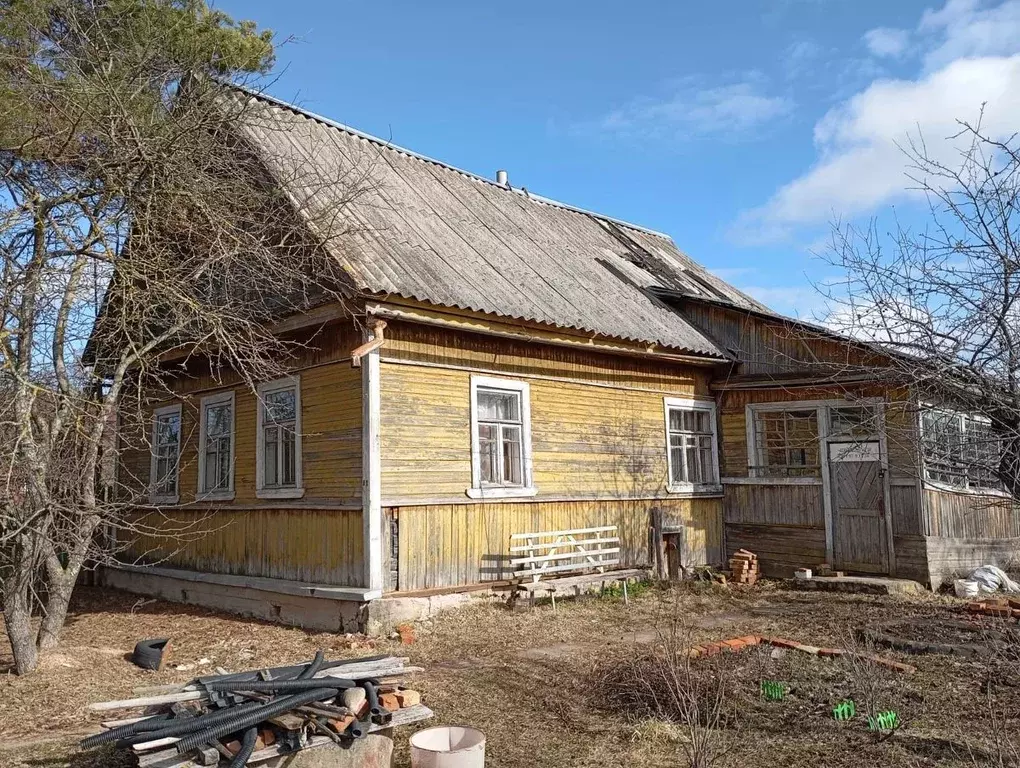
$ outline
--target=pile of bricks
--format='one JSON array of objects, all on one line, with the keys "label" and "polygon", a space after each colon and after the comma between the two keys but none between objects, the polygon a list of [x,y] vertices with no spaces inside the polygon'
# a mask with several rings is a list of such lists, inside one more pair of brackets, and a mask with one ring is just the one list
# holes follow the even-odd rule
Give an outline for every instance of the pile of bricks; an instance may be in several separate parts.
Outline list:
[{"label": "pile of bricks", "polygon": [[731,578],[734,583],[752,585],[756,583],[759,573],[759,568],[757,555],[745,549],[739,549],[734,554],[729,561],[731,572]]},{"label": "pile of bricks", "polygon": [[965,606],[965,610],[972,613],[1007,618],[1015,618],[1020,619],[1020,599],[1010,598],[993,598],[985,600],[971,601]]},{"label": "pile of bricks", "polygon": [[[699,644],[690,648],[688,654],[691,658],[706,657],[727,652],[735,652],[761,644],[783,649],[792,650],[825,658],[835,658],[852,654],[844,649],[811,646],[783,638],[750,635],[726,640]],[[893,671],[908,673],[916,671],[915,667],[883,657],[865,654],[856,654]]]}]

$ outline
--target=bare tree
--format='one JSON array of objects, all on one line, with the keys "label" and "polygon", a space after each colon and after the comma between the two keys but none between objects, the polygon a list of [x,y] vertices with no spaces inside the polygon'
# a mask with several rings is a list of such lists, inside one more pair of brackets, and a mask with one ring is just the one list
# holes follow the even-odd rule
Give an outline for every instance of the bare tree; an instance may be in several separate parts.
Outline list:
[{"label": "bare tree", "polygon": [[[832,311],[826,322],[841,332],[881,346],[885,353],[864,363],[844,362],[842,372],[857,367],[871,378],[912,393],[912,402],[931,405],[923,424],[930,471],[947,484],[1000,485],[1015,496],[1020,489],[1020,196],[1020,141],[1016,135],[1001,140],[984,132],[980,123],[960,123],[960,132],[934,148],[918,136],[903,146],[914,191],[928,202],[928,225],[918,229],[897,222],[896,230],[882,237],[874,221],[864,227],[834,224],[831,246],[824,255],[846,278],[823,289]],[[902,437],[916,443],[916,430]]]},{"label": "bare tree", "polygon": [[[0,388],[4,395],[0,404],[0,569],[4,615],[19,674],[35,668],[38,649],[57,644],[75,582],[87,561],[100,555],[100,533],[108,526],[126,525],[124,512],[148,501],[130,477],[113,483],[112,456],[126,446],[111,431],[117,416],[144,421],[152,402],[168,395],[171,380],[196,369],[215,377],[226,371],[252,386],[283,371],[300,343],[275,332],[277,319],[326,301],[342,301],[351,294],[344,273],[309,229],[240,129],[253,100],[232,85],[256,86],[273,65],[272,35],[208,9],[201,0],[15,0],[0,12]],[[319,176],[302,184],[348,184],[356,195],[349,178]],[[333,223],[316,231],[340,237],[343,228]],[[37,630],[32,611],[43,615]]]}]

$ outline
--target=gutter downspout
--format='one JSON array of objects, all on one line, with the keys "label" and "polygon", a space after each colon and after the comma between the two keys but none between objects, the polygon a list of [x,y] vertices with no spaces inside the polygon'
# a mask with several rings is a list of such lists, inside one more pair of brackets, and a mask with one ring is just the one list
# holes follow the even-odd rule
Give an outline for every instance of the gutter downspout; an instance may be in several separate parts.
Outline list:
[{"label": "gutter downspout", "polygon": [[385,321],[375,320],[366,331],[367,341],[351,352],[352,366],[362,368],[362,400],[363,410],[362,433],[362,494],[364,585],[374,597],[381,596],[384,589],[383,570],[383,526],[381,502],[380,391],[380,366],[379,349],[384,343],[383,329],[386,325]]},{"label": "gutter downspout", "polygon": [[362,358],[382,347],[385,342],[384,333],[387,323],[383,320],[376,318],[373,321],[368,331],[370,338],[364,343],[351,352],[351,363],[353,367],[361,367]]}]

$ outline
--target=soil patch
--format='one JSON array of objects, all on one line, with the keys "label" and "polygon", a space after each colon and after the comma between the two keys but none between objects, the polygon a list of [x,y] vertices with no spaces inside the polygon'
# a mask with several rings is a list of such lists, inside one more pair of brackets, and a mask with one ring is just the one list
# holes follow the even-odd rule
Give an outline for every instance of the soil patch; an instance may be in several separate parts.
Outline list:
[{"label": "soil patch", "polygon": [[966,656],[979,656],[988,655],[1009,642],[1007,634],[985,622],[981,623],[946,619],[914,619],[882,623],[863,628],[858,636],[876,645],[894,648],[913,653],[931,653],[954,654]]}]

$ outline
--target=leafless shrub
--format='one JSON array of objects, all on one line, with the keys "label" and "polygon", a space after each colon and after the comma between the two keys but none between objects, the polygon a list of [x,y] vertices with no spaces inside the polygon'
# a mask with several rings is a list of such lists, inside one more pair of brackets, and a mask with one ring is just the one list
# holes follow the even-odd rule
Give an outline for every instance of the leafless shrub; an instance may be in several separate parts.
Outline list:
[{"label": "leafless shrub", "polygon": [[[843,657],[851,698],[854,702],[857,713],[867,722],[874,722],[879,714],[889,709],[890,672],[883,666],[875,662],[876,648],[870,640],[862,639],[850,626],[841,626],[836,633],[844,652]],[[897,725],[889,731],[875,730],[876,738],[883,740],[893,735],[904,724],[899,718],[904,714],[897,712],[898,718]]]},{"label": "leafless shrub", "polygon": [[728,751],[721,729],[727,717],[726,706],[730,682],[721,666],[710,659],[694,659],[691,652],[693,645],[693,627],[676,605],[672,609],[658,627],[657,643],[654,648],[642,653],[602,661],[595,669],[593,677],[595,695],[608,709],[623,713],[631,720],[641,723],[650,719],[668,722],[678,729],[677,750],[690,768],[709,768],[720,765]]}]

